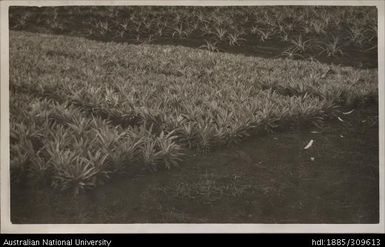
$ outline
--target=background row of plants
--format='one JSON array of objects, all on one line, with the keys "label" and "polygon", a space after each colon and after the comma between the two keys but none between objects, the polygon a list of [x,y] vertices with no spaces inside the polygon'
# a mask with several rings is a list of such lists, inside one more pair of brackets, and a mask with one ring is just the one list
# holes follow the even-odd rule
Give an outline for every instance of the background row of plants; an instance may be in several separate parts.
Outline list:
[{"label": "background row of plants", "polygon": [[205,152],[222,145],[228,145],[250,136],[284,126],[306,123],[320,125],[325,117],[333,113],[337,106],[352,106],[370,102],[377,102],[377,70],[361,70],[300,60],[255,58],[181,47],[150,45],[145,44],[139,45],[97,42],[81,38],[49,35],[38,35],[22,32],[10,32],[11,146],[11,172],[18,177],[22,174],[30,176],[61,189],[69,189],[75,193],[103,183],[113,174],[132,172],[137,167],[153,170],[177,166],[190,152]]},{"label": "background row of plants", "polygon": [[[87,37],[94,39],[122,41],[133,43],[176,43],[216,51],[243,51],[249,54],[258,53],[265,50],[264,55],[284,56],[292,58],[324,58],[331,59],[347,55],[358,56],[365,54],[375,54],[377,49],[377,7],[351,6],[235,6],[230,7],[136,6],[70,6],[68,7],[11,7],[9,12],[11,29],[65,34]],[[277,51],[273,51],[265,47],[275,47]],[[377,56],[373,55],[372,60],[376,60]]]}]

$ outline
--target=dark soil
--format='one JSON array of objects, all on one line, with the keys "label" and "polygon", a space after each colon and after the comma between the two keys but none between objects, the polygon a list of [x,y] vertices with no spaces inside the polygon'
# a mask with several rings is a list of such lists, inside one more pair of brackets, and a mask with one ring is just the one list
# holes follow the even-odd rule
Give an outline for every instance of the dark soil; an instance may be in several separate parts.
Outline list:
[{"label": "dark soil", "polygon": [[[254,138],[229,148],[219,150],[206,155],[197,155],[179,167],[171,170],[113,179],[110,183],[76,197],[59,193],[48,188],[40,189],[29,186],[11,186],[11,223],[21,224],[32,223],[346,223],[379,223],[379,161],[378,110],[376,106],[355,109],[351,114],[339,114],[341,120],[334,119],[317,129],[293,129]],[[303,149],[310,140],[314,140],[313,144],[308,150]]]},{"label": "dark soil", "polygon": [[[367,52],[351,47],[344,47],[344,55],[329,56],[325,56],[325,54],[319,54],[319,50],[310,50],[302,54],[295,55],[292,59],[309,60],[314,59],[323,63],[334,64],[339,64],[343,66],[349,66],[357,68],[378,68],[377,55],[377,48]],[[247,41],[238,46],[232,46],[224,44],[219,44],[218,47],[219,52],[223,52],[235,54],[241,54],[247,56],[251,56],[267,58],[273,58],[286,57],[282,54],[291,47],[286,43],[273,39],[268,41],[262,42],[250,36]],[[197,39],[176,40],[166,39],[158,39],[150,42],[154,44],[169,45],[179,45],[194,48],[201,48],[202,44],[202,39],[195,38]],[[115,40],[115,41],[131,43],[129,41]],[[105,42],[109,40],[101,39]]]}]

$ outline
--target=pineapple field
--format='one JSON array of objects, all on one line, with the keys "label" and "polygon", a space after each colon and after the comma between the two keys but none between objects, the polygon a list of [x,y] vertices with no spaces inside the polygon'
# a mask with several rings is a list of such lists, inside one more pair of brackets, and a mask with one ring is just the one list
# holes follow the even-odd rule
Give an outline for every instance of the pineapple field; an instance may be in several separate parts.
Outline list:
[{"label": "pineapple field", "polygon": [[[337,223],[376,222],[378,217],[378,107],[377,33],[376,9],[369,7],[339,7],[332,11],[326,7],[209,7],[47,7],[43,8],[15,7],[10,8],[9,58],[10,72],[10,161],[13,223],[107,223],[170,222]],[[347,197],[354,188],[358,194]],[[290,13],[302,13],[289,19]],[[69,200],[71,207],[62,208]],[[31,216],[30,210],[41,213]],[[76,26],[74,20],[82,20]],[[281,204],[283,209],[275,210]]]}]

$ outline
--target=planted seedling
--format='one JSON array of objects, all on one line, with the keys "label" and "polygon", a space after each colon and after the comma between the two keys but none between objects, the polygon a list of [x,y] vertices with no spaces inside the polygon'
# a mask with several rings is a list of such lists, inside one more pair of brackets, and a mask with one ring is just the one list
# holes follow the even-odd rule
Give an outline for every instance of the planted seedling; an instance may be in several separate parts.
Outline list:
[{"label": "planted seedling", "polygon": [[342,56],[343,54],[341,47],[340,41],[338,37],[333,36],[332,40],[328,42],[322,42],[320,46],[321,52],[318,54],[325,54],[330,57],[334,57],[340,55]]},{"label": "planted seedling", "polygon": [[199,48],[203,48],[208,50],[212,52],[218,52],[219,50],[217,46],[216,47],[217,42],[211,42],[207,40],[205,40],[205,44],[200,46]]}]

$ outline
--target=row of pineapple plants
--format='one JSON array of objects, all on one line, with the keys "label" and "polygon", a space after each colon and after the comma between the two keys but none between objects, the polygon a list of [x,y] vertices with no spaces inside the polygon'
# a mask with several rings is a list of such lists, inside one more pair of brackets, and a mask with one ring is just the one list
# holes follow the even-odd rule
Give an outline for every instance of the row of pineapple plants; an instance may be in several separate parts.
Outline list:
[{"label": "row of pineapple plants", "polygon": [[344,55],[352,46],[364,52],[374,51],[377,45],[377,13],[375,7],[297,6],[263,6],[231,7],[171,7],[128,6],[124,7],[62,7],[38,8],[12,7],[10,13],[10,25],[13,30],[27,30],[42,29],[49,32],[80,35],[93,38],[126,41],[140,43],[152,43],[158,40],[170,40],[175,42],[187,40],[198,40],[201,48],[217,51],[226,46],[235,47],[257,43],[280,42],[286,49],[282,52],[282,56],[297,57],[302,57],[305,53],[314,52],[319,55],[332,57]]},{"label": "row of pineapple plants", "polygon": [[170,167],[180,160],[183,153],[182,147],[174,142],[175,137],[173,132],[167,133],[162,132],[158,135],[154,135],[151,131],[143,126],[132,128],[123,128],[111,125],[108,121],[92,116],[86,116],[76,108],[67,103],[60,104],[50,100],[37,98],[31,95],[19,93],[20,94],[12,94],[10,105],[11,121],[11,133],[10,137],[11,149],[11,172],[17,177],[21,174],[40,180],[62,190],[69,190],[77,194],[81,191],[104,183],[112,174],[130,171],[139,163],[144,169],[156,170],[163,167]]},{"label": "row of pineapple plants", "polygon": [[[166,116],[192,105],[201,108],[202,103],[219,102],[234,98],[233,104],[239,104],[244,100],[236,100],[241,97],[250,99],[265,90],[272,90],[284,96],[304,96],[305,94],[343,104],[349,104],[377,93],[377,79],[376,70],[362,70],[322,64],[318,62],[307,62],[278,59],[273,60],[227,55],[189,49],[153,46],[142,46],[139,50],[134,46],[88,42],[86,46],[81,39],[71,39],[71,48],[62,41],[61,37],[48,36],[37,42],[33,40],[33,36],[29,36],[24,41],[11,43],[11,49],[17,49],[20,53],[11,60],[17,71],[13,73],[24,78],[15,78],[13,85],[18,85],[22,88],[27,86],[42,93],[56,91],[55,99],[63,95],[74,101],[104,113],[115,112],[125,115],[134,112],[142,112],[132,116],[151,114],[163,111]],[[60,55],[52,56],[50,46],[59,47],[57,51]],[[24,75],[18,71],[29,71],[35,67],[31,75]],[[36,85],[35,78],[39,78],[40,83]],[[28,42],[28,46],[23,45]]]},{"label": "row of pineapple plants", "polygon": [[[16,94],[11,96],[11,168],[12,174],[25,174],[30,177],[42,180],[56,188],[63,190],[70,190],[77,195],[80,191],[102,184],[114,174],[124,172],[132,172],[138,165],[149,170],[156,170],[163,167],[170,168],[177,165],[192,143],[202,151],[208,151],[212,145],[228,144],[245,137],[261,125],[271,128],[285,118],[291,119],[295,117],[300,121],[310,117],[319,116],[320,110],[318,105],[309,101],[306,105],[297,105],[297,107],[282,109],[268,102],[264,106],[263,111],[253,115],[256,120],[250,120],[246,123],[242,122],[253,112],[246,112],[233,118],[233,112],[222,115],[217,115],[215,125],[202,119],[184,124],[172,131],[167,132],[153,133],[151,126],[130,127],[124,128],[112,125],[107,121],[97,117],[85,115],[75,107],[67,103],[62,104],[56,103],[52,100],[43,100],[30,95]],[[298,103],[295,99],[291,98],[291,102]],[[211,115],[216,116],[214,111]]]},{"label": "row of pineapple plants", "polygon": [[214,53],[184,48],[106,44],[68,37],[42,36],[11,32],[10,82],[11,96],[11,166],[14,174],[41,174],[49,179],[51,185],[64,190],[69,189],[75,193],[102,183],[115,173],[129,171],[137,167],[155,170],[161,167],[169,168],[178,165],[190,151],[208,151],[219,146],[236,142],[245,138],[283,125],[307,122],[317,124],[335,111],[336,106],[363,102],[377,95],[377,71],[347,68],[325,65],[315,62],[294,61],[287,59],[272,60]]}]

